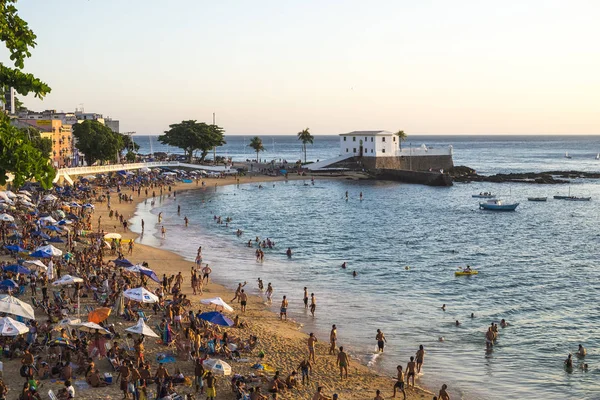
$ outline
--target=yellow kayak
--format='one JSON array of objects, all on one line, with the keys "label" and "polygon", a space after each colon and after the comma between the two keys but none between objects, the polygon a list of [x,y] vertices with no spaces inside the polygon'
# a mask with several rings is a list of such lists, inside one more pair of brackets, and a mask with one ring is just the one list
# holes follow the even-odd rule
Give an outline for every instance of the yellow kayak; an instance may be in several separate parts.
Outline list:
[{"label": "yellow kayak", "polygon": [[470,271],[457,271],[455,272],[455,276],[462,276],[477,275],[478,273],[478,271],[476,270],[472,270]]}]

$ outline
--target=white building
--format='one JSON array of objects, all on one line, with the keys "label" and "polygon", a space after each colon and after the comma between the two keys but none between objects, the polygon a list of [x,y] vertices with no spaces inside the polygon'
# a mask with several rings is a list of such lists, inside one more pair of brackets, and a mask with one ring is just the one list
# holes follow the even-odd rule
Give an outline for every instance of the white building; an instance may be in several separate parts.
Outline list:
[{"label": "white building", "polygon": [[392,132],[380,130],[382,131],[355,131],[348,133],[340,134],[340,156],[349,155],[371,157],[376,157],[395,156],[400,147],[398,137]]}]

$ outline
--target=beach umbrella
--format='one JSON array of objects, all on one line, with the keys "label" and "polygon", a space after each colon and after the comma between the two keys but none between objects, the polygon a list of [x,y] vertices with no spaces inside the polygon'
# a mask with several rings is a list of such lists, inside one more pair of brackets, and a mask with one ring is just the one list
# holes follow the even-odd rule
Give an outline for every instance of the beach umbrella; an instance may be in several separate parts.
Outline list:
[{"label": "beach umbrella", "polygon": [[56,196],[52,194],[49,194],[43,197],[43,201],[54,201],[58,199],[58,197],[56,197]]},{"label": "beach umbrella", "polygon": [[45,246],[41,246],[35,249],[36,252],[40,251],[51,256],[60,256],[64,253],[62,251],[51,245],[47,245]]},{"label": "beach umbrella", "polygon": [[22,301],[17,298],[10,295],[2,295],[0,298],[0,312],[3,313],[10,314],[33,320],[35,319],[34,310],[32,306]]},{"label": "beach umbrella", "polygon": [[14,280],[10,279],[5,279],[7,280],[0,281],[0,288],[16,289],[20,287],[18,285]]},{"label": "beach umbrella", "polygon": [[101,332],[103,334],[112,334],[107,330],[101,326],[96,323],[92,322],[86,322],[79,325],[78,325],[77,329],[84,331],[93,333],[97,330]]},{"label": "beach umbrella", "polygon": [[7,222],[14,222],[14,217],[8,214],[5,213],[1,213],[3,214],[0,214],[0,221]]},{"label": "beach umbrella", "polygon": [[234,325],[234,321],[220,313],[221,312],[213,311],[211,312],[207,312],[200,314],[199,318],[206,321],[217,325],[224,326],[228,326],[230,327]]},{"label": "beach umbrella", "polygon": [[71,285],[77,283],[82,283],[84,279],[75,276],[67,275],[63,275],[61,278],[53,282],[52,284],[56,286]]},{"label": "beach umbrella", "polygon": [[4,192],[9,199],[12,199],[17,197],[16,194],[9,190],[7,190]]},{"label": "beach umbrella", "polygon": [[64,338],[60,337],[62,338],[57,338],[52,340],[48,342],[49,347],[61,347],[68,348],[74,351],[75,347],[69,339]]},{"label": "beach umbrella", "polygon": [[124,267],[124,268],[133,266],[134,264],[129,261],[129,260],[122,258],[124,259],[117,259],[113,260],[114,264],[119,267]]},{"label": "beach umbrella", "polygon": [[112,309],[107,307],[101,307],[91,311],[88,315],[88,321],[96,323],[99,323],[107,319],[111,313]]},{"label": "beach umbrella", "polygon": [[27,196],[32,196],[32,193],[26,190],[21,190],[17,193],[19,194],[23,194]]},{"label": "beach umbrella", "polygon": [[154,294],[146,289],[142,287],[137,288],[129,289],[123,292],[124,296],[132,300],[142,303],[155,303],[159,301],[159,298]]},{"label": "beach umbrella", "polygon": [[84,177],[84,179],[91,180],[95,180],[96,178],[96,176],[94,175],[88,175]]},{"label": "beach umbrella", "polygon": [[117,233],[108,233],[104,235],[104,239],[121,239],[122,237],[122,235]]},{"label": "beach umbrella", "polygon": [[47,241],[54,243],[64,243],[64,240],[57,236],[51,238]]},{"label": "beach umbrella", "polygon": [[143,318],[140,318],[137,323],[137,324],[129,328],[125,329],[125,331],[142,335],[150,337],[159,337],[159,335],[158,335],[147,326],[144,321]]},{"label": "beach umbrella", "polygon": [[49,240],[50,238],[50,236],[45,233],[41,231],[35,231],[32,233],[32,237],[33,236],[39,237],[45,240]]},{"label": "beach umbrella", "polygon": [[219,297],[218,297],[206,299],[201,300],[202,305],[203,304],[210,305],[214,305],[217,307],[215,308],[221,307],[226,311],[233,311],[233,308],[230,306]]},{"label": "beach umbrella", "polygon": [[82,206],[85,208],[95,208],[95,206],[89,203],[87,203]]},{"label": "beach umbrella", "polygon": [[9,236],[8,237],[9,241],[10,240],[22,239],[23,236],[22,235],[18,233],[15,233]]},{"label": "beach umbrella", "polygon": [[126,268],[127,271],[135,273],[140,273],[149,277],[156,282],[160,283],[161,281],[160,280],[154,271],[148,268],[147,268],[140,264],[137,264],[130,267]]},{"label": "beach umbrella", "polygon": [[203,362],[204,368],[209,370],[216,374],[220,375],[224,375],[226,376],[231,375],[232,370],[230,365],[223,361],[219,359],[208,359]]},{"label": "beach umbrella", "polygon": [[9,205],[6,203],[0,202],[0,209],[3,209],[4,210],[9,208]]},{"label": "beach umbrella", "polygon": [[30,274],[31,272],[30,270],[20,265],[16,264],[6,266],[2,267],[3,270],[9,272],[17,273],[22,274]]},{"label": "beach umbrella", "polygon": [[0,318],[0,336],[16,336],[27,333],[29,332],[29,328],[24,324],[9,317]]},{"label": "beach umbrella", "polygon": [[64,219],[60,221],[59,220],[58,225],[62,226],[65,225],[70,225],[74,222],[68,219]]},{"label": "beach umbrella", "polygon": [[52,329],[56,331],[61,331],[59,330],[64,329],[68,331],[70,327],[77,326],[81,323],[81,319],[77,318],[72,318],[68,317],[61,320],[57,323],[56,323]]},{"label": "beach umbrella", "polygon": [[62,232],[60,228],[56,226],[51,225],[49,226],[45,226],[44,229],[45,229],[57,232]]},{"label": "beach umbrella", "polygon": [[51,224],[54,224],[58,222],[52,217],[50,216],[45,216],[40,218],[39,217],[39,221],[42,221],[47,222]]},{"label": "beach umbrella", "polygon": [[27,250],[17,245],[6,245],[5,248],[10,251],[13,252],[21,253],[22,252],[26,252]]},{"label": "beach umbrella", "polygon": [[27,265],[34,266],[35,266],[45,271],[46,270],[49,268],[41,261],[39,260],[28,260],[30,261],[25,261],[22,263]]}]

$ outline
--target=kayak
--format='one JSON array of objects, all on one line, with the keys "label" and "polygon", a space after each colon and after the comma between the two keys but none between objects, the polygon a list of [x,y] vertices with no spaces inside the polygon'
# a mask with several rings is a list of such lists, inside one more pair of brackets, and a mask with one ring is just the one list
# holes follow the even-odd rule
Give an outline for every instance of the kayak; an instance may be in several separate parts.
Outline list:
[{"label": "kayak", "polygon": [[476,270],[471,270],[470,272],[464,271],[457,271],[455,272],[455,276],[462,276],[477,275],[478,273],[478,271]]}]

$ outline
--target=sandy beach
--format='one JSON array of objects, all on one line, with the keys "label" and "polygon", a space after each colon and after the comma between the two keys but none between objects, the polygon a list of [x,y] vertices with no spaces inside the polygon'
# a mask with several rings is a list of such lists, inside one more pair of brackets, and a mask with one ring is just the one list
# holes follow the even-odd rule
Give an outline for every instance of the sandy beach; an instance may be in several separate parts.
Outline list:
[{"label": "sandy beach", "polygon": [[[231,316],[239,315],[247,327],[243,329],[229,328],[230,334],[247,340],[252,334],[258,337],[259,345],[250,353],[244,353],[245,362],[230,362],[234,374],[263,374],[267,379],[279,370],[284,380],[307,356],[307,334],[301,331],[298,323],[280,321],[279,316],[268,309],[263,299],[258,296],[249,296],[246,314],[240,314],[239,303],[233,302],[234,311]],[[395,380],[390,376],[383,376],[354,360],[350,362],[348,379],[340,380],[335,356],[328,355],[329,341],[327,337],[319,337],[316,349],[316,362],[313,366],[310,384],[280,393],[279,399],[311,399],[318,386],[324,386],[323,392],[327,397],[337,393],[340,399],[373,399],[378,388],[384,398],[391,398]],[[192,306],[186,310],[207,311],[212,308],[198,303],[201,298],[220,296],[228,303],[234,296],[233,288],[226,288],[213,282],[204,287],[204,295],[193,295],[190,285],[189,271],[195,264],[172,252],[136,243],[132,255],[124,254],[133,263],[146,262],[159,276],[176,274],[181,271],[184,277],[183,292],[192,302]],[[116,384],[104,388],[90,388],[82,376],[77,376],[76,384],[77,398],[86,399],[114,399],[123,398]],[[125,232],[119,224],[110,218],[107,203],[97,203],[92,220],[96,223],[100,216],[102,223],[100,230],[120,233],[124,239],[134,239],[138,236],[131,231]],[[15,397],[20,389],[22,380],[18,372],[19,360],[4,361],[4,380],[10,388],[9,398]],[[129,220],[133,217],[137,204],[145,199],[143,190],[140,197],[131,191],[134,201],[119,203],[115,198],[110,206]],[[217,399],[235,399],[230,383],[231,377],[219,377],[217,385]],[[166,347],[152,340],[146,342],[146,359],[151,361],[153,371],[157,365],[155,358],[156,354],[165,351]],[[432,393],[419,387],[407,389],[407,399],[426,399],[432,397]],[[176,364],[186,376],[193,378],[194,372],[193,362],[179,356]],[[276,177],[241,177],[238,184],[282,180]],[[47,390],[51,389],[56,393],[62,386],[62,381],[46,381],[40,390],[45,398]],[[134,324],[112,315],[107,322],[114,323],[118,332]],[[260,372],[250,367],[260,360],[257,356],[261,350],[266,355],[262,362],[268,364],[270,368]],[[238,183],[235,178],[221,179],[208,179],[207,186],[234,184]],[[195,184],[180,183],[172,186],[178,193],[185,190],[194,190],[202,187]],[[97,362],[100,372],[114,372],[105,359]],[[193,388],[180,384],[177,388],[179,394],[193,393]],[[161,319],[160,315],[150,317],[148,325],[154,329]],[[249,277],[240,276],[240,282],[248,281],[253,285]],[[174,369],[173,364],[168,364],[167,368],[171,374]],[[97,305],[87,299],[82,305]],[[38,319],[42,320],[43,314],[38,310]],[[219,280],[217,272],[210,277]],[[269,386],[263,383],[263,394]],[[306,177],[290,177],[290,179],[306,179]],[[105,260],[113,259],[112,255],[106,256]],[[206,397],[202,395],[196,395],[197,399]],[[152,282],[150,287],[155,287],[156,283]]]}]

